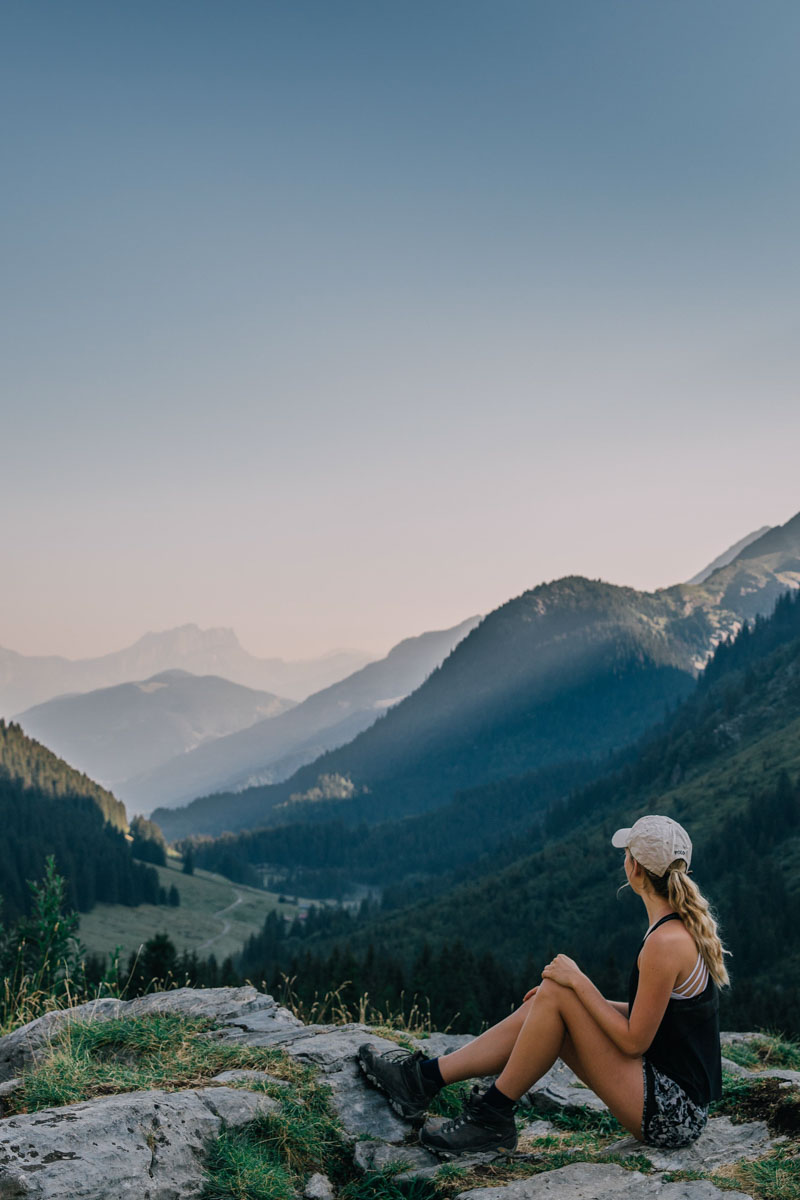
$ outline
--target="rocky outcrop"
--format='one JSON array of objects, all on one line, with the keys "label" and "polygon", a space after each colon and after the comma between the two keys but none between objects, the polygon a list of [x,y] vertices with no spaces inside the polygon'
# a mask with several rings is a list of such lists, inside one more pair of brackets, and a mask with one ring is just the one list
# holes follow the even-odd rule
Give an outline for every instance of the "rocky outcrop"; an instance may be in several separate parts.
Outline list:
[{"label": "rocky outcrop", "polygon": [[183,988],[170,991],[153,993],[127,1001],[108,998],[100,999],[67,1009],[52,1011],[0,1039],[0,1081],[11,1080],[33,1064],[40,1053],[46,1052],[54,1036],[73,1020],[103,1021],[123,1017],[132,1018],[155,1012],[163,1013],[178,1012],[187,1016],[204,1016],[222,1022],[245,1016],[257,1011],[274,1014],[286,1027],[303,1025],[288,1010],[279,1006],[274,999],[251,986],[208,989]]},{"label": "rocky outcrop", "polygon": [[125,1093],[7,1118],[0,1122],[0,1198],[95,1200],[128,1197],[138,1200],[181,1200],[201,1195],[203,1166],[209,1147],[218,1136],[223,1122],[234,1127],[247,1123],[258,1112],[278,1107],[277,1102],[261,1093],[221,1086],[173,1092],[156,1090]]},{"label": "rocky outcrop", "polygon": [[[34,1197],[38,1200],[116,1200],[117,1196],[146,1200],[174,1200],[201,1196],[204,1160],[223,1127],[245,1125],[256,1113],[277,1110],[280,1102],[250,1087],[266,1084],[292,1087],[263,1070],[223,1070],[205,1086],[177,1091],[135,1091],[0,1119],[0,1198]],[[103,1000],[46,1015],[0,1040],[0,1092],[12,1097],[22,1075],[45,1054],[55,1034],[76,1018],[98,1020],[172,1011],[213,1018],[214,1027],[197,1036],[231,1045],[274,1047],[315,1068],[331,1089],[332,1104],[352,1149],[355,1168],[368,1173],[390,1167],[400,1182],[433,1178],[442,1164],[418,1144],[409,1125],[396,1116],[379,1092],[367,1086],[355,1063],[356,1048],[366,1041],[380,1051],[396,1049],[396,1044],[364,1025],[305,1025],[273,999],[251,987],[159,992],[130,1001]],[[744,1158],[762,1157],[778,1145],[762,1121],[735,1125],[726,1117],[714,1117],[698,1142],[687,1150],[659,1151],[626,1137],[606,1149],[616,1162],[573,1163],[557,1170],[544,1170],[543,1147],[556,1131],[546,1117],[560,1111],[602,1112],[606,1106],[560,1062],[525,1097],[530,1119],[513,1161],[534,1164],[541,1173],[500,1185],[464,1190],[461,1200],[645,1200],[734,1200],[743,1193],[719,1190],[710,1179],[672,1181],[664,1178],[666,1171],[708,1172]],[[470,1038],[438,1034],[413,1044],[431,1055],[447,1054]],[[305,1200],[333,1200],[334,1190],[328,1177],[317,1173],[304,1184]],[[644,1153],[653,1169],[648,1175],[619,1163],[635,1154],[638,1167]],[[459,1159],[458,1167],[481,1167],[492,1155]]]}]

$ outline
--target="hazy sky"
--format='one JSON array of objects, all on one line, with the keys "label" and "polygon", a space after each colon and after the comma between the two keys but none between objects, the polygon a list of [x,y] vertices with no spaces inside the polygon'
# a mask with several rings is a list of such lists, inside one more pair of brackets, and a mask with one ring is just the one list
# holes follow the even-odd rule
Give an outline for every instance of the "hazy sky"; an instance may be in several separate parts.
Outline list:
[{"label": "hazy sky", "polygon": [[2,128],[0,360],[2,364],[0,645],[27,653],[104,654],[151,630],[186,623],[232,626],[250,652],[298,657],[350,645],[381,653],[405,635],[450,625],[539,583],[572,572],[651,589],[686,578],[753,527],[784,522],[800,509],[800,146],[800,7],[795,0],[317,0],[4,1],[0,9],[0,124]]}]

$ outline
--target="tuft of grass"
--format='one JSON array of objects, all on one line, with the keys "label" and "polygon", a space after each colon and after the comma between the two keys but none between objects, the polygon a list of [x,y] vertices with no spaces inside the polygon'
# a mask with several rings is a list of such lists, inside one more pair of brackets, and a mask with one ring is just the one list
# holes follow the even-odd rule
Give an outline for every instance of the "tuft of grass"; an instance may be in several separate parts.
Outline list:
[{"label": "tuft of grass", "polygon": [[711,1103],[710,1114],[727,1114],[735,1124],[756,1119],[765,1120],[772,1134],[781,1134],[797,1137],[800,1132],[800,1094],[795,1088],[788,1088],[775,1078],[750,1079],[723,1072],[723,1095],[721,1100]]},{"label": "tuft of grass", "polygon": [[23,1074],[23,1087],[6,1100],[6,1112],[28,1112],[120,1092],[156,1088],[168,1091],[203,1085],[220,1071],[238,1068],[260,1069],[294,1084],[302,1080],[307,1069],[277,1049],[230,1044],[203,1037],[214,1026],[211,1018],[169,1013],[150,1013],[137,1018],[118,1018],[106,1021],[71,1021],[54,1035],[48,1052],[33,1068]]},{"label": "tuft of grass", "polygon": [[296,1194],[291,1174],[284,1165],[262,1152],[248,1125],[238,1129],[226,1129],[212,1146],[206,1161],[203,1195],[204,1200],[293,1200]]},{"label": "tuft of grass", "polygon": [[604,1138],[617,1138],[624,1137],[627,1132],[607,1110],[596,1110],[585,1106],[555,1111],[547,1114],[547,1119],[557,1128],[569,1131],[574,1131],[594,1134]]},{"label": "tuft of grass", "polygon": [[662,1177],[664,1182],[687,1182],[704,1180],[709,1177],[703,1172],[690,1169],[679,1169],[681,1170],[665,1171]]},{"label": "tuft of grass", "polygon": [[300,1086],[292,1095],[281,1094],[279,1111],[258,1115],[246,1125],[236,1129],[224,1128],[207,1159],[204,1174],[203,1200],[291,1200],[299,1194],[309,1173],[322,1170],[336,1181],[345,1180],[351,1172],[350,1155],[343,1139],[341,1129],[330,1108],[330,1088],[317,1082],[313,1072],[308,1070]]},{"label": "tuft of grass", "polygon": [[793,1154],[789,1148],[783,1148],[757,1161],[743,1161],[718,1170],[710,1176],[717,1186],[742,1189],[759,1200],[800,1200],[800,1159],[795,1145]]},{"label": "tuft of grass", "polygon": [[442,1194],[433,1181],[416,1180],[400,1183],[395,1177],[397,1170],[390,1167],[378,1172],[370,1172],[359,1178],[350,1181],[338,1192],[339,1200],[436,1200]]},{"label": "tuft of grass", "polygon": [[800,1070],[800,1043],[787,1038],[781,1033],[764,1032],[749,1041],[732,1043],[724,1047],[725,1056],[740,1065],[750,1069],[769,1068],[780,1068]]},{"label": "tuft of grass", "polygon": [[471,1086],[470,1081],[462,1081],[448,1085],[440,1090],[431,1101],[429,1108],[431,1114],[447,1118],[457,1117],[461,1113],[464,1103],[470,1094]]}]

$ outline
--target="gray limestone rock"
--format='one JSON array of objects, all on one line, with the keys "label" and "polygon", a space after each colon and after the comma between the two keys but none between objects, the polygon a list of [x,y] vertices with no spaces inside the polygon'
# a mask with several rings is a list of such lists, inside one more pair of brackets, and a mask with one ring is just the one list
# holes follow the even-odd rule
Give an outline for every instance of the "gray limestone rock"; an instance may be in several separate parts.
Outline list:
[{"label": "gray limestone rock", "polygon": [[53,1200],[185,1200],[200,1196],[203,1182],[203,1164],[209,1145],[219,1135],[223,1119],[230,1125],[241,1125],[274,1101],[259,1093],[219,1087],[169,1093],[158,1090],[125,1093],[10,1117],[0,1122],[0,1197],[6,1200],[24,1197]]},{"label": "gray limestone rock", "polygon": [[393,1145],[380,1140],[372,1139],[357,1142],[354,1149],[354,1163],[363,1172],[378,1172],[389,1166],[405,1165],[410,1169],[426,1170],[437,1165],[436,1157],[419,1144],[409,1144]]},{"label": "gray limestone rock", "polygon": [[547,1074],[540,1079],[523,1098],[523,1102],[538,1112],[546,1114],[555,1110],[569,1110],[584,1107],[599,1111],[606,1111],[606,1105],[590,1090],[584,1086],[571,1069],[559,1059]]},{"label": "gray limestone rock", "polygon": [[[401,1183],[434,1178],[443,1165],[442,1161],[418,1143],[391,1145],[378,1141],[363,1141],[356,1144],[354,1158],[357,1167],[365,1172],[380,1171],[387,1167],[394,1168],[393,1178]],[[501,1156],[496,1152],[464,1156],[458,1158],[456,1166],[467,1169],[490,1162]]]},{"label": "gray limestone rock", "polygon": [[237,1127],[248,1122],[257,1114],[280,1111],[280,1103],[262,1092],[253,1091],[242,1088],[229,1088],[222,1085],[197,1089],[197,1094],[208,1108],[229,1126]]},{"label": "gray limestone rock", "polygon": [[354,1140],[361,1136],[377,1138],[389,1143],[401,1143],[412,1127],[393,1112],[385,1096],[367,1083],[357,1064],[355,1056],[359,1046],[366,1043],[382,1053],[398,1050],[396,1043],[377,1036],[365,1025],[353,1024],[322,1030],[286,1045],[285,1049],[291,1055],[316,1066],[324,1075],[332,1091],[332,1102],[346,1134]]},{"label": "gray limestone rock", "polygon": [[723,1190],[708,1181],[688,1181],[665,1183],[659,1176],[649,1176],[614,1165],[576,1163],[526,1179],[495,1187],[470,1189],[459,1194],[456,1200],[750,1200],[742,1192]]},{"label": "gray limestone rock", "polygon": [[425,1038],[410,1038],[415,1049],[422,1050],[426,1057],[431,1058],[445,1055],[463,1047],[474,1039],[472,1035],[466,1034],[450,1034],[434,1032]]},{"label": "gray limestone rock", "polygon": [[334,1194],[333,1186],[326,1175],[319,1173],[315,1173],[310,1176],[303,1193],[304,1200],[333,1200]]},{"label": "gray limestone rock", "polygon": [[657,1170],[695,1170],[708,1172],[720,1166],[737,1162],[741,1159],[752,1159],[762,1157],[779,1144],[781,1140],[771,1139],[765,1122],[759,1121],[734,1125],[728,1117],[723,1116],[710,1119],[701,1137],[690,1146],[678,1149],[668,1150],[646,1145],[632,1137],[623,1139],[609,1146],[606,1153],[610,1155],[626,1157],[643,1153]]},{"label": "gray limestone rock", "polygon": [[401,1143],[410,1131],[412,1126],[394,1113],[383,1094],[366,1084],[364,1077],[353,1060],[342,1064],[339,1070],[327,1074],[325,1080],[332,1090],[331,1102],[346,1135],[353,1141],[362,1136],[377,1138],[389,1143]]},{"label": "gray limestone rock", "polygon": [[324,1073],[339,1071],[344,1064],[355,1061],[356,1052],[361,1045],[367,1043],[382,1053],[397,1051],[399,1047],[394,1042],[376,1035],[368,1026],[356,1024],[317,1029],[308,1026],[305,1036],[293,1040],[286,1047],[287,1052],[293,1056],[313,1064]]}]

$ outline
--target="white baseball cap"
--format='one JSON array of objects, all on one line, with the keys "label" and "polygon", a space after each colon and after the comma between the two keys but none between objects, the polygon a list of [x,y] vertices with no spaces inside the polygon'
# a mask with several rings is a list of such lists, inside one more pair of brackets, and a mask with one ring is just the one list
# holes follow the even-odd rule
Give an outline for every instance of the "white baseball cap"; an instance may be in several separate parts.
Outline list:
[{"label": "white baseball cap", "polygon": [[617,848],[628,848],[635,859],[649,871],[657,876],[662,877],[675,859],[684,859],[688,868],[691,862],[692,844],[688,834],[681,825],[669,817],[660,815],[648,815],[640,818],[632,827],[619,829],[612,837],[612,845]]}]

